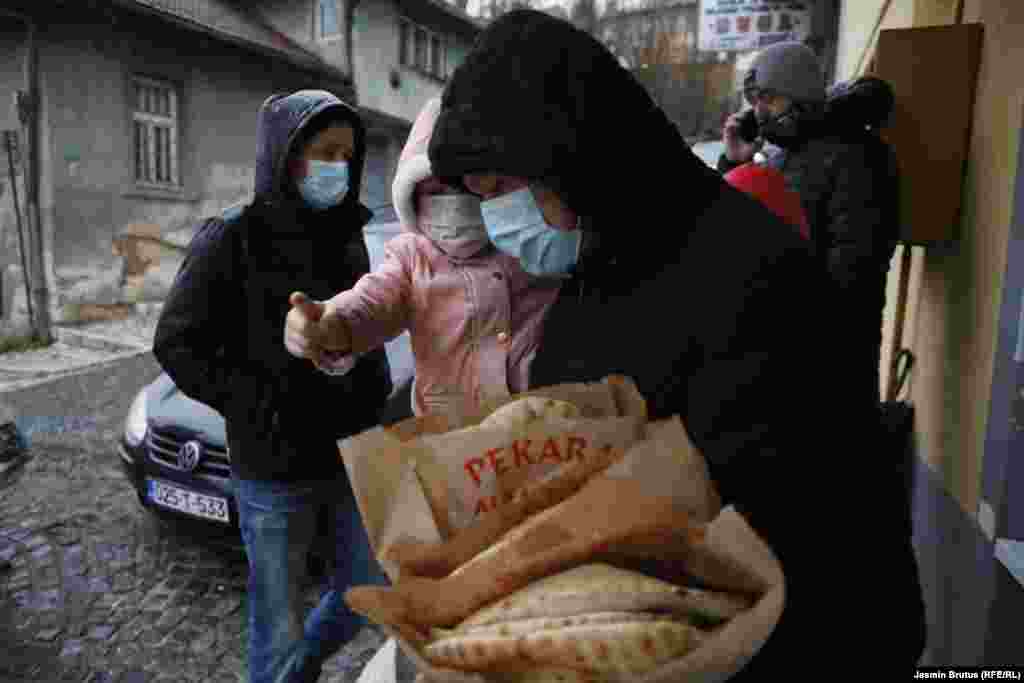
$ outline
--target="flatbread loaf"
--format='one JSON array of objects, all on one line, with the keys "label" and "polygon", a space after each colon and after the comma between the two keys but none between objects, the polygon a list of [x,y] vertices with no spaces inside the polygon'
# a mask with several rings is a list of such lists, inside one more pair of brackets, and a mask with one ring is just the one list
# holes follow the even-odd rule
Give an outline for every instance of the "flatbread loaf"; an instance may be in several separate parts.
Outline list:
[{"label": "flatbread loaf", "polygon": [[522,428],[535,421],[542,420],[576,419],[582,416],[580,409],[573,404],[565,401],[537,396],[527,396],[507,404],[493,412],[479,424],[483,427],[499,427],[513,429]]},{"label": "flatbread loaf", "polygon": [[600,612],[631,612],[653,611],[670,613],[713,624],[729,619],[751,606],[743,596],[680,586],[636,572],[597,562],[583,565],[540,579],[492,604],[482,608],[459,624],[457,631],[465,632],[483,627],[530,619],[556,619]]},{"label": "flatbread loaf", "polygon": [[539,668],[569,669],[592,673],[610,672],[622,676],[643,674],[670,660],[685,655],[696,647],[702,638],[698,630],[688,623],[663,618],[600,624],[584,624],[554,629],[544,629],[525,634],[508,636],[468,633],[438,640],[425,646],[424,655],[432,664],[467,671],[526,671]]}]

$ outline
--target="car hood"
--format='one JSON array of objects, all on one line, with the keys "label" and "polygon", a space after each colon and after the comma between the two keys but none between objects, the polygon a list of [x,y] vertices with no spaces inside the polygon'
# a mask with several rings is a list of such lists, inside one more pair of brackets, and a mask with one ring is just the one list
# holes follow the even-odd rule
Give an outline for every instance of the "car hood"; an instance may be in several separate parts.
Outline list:
[{"label": "car hood", "polygon": [[224,419],[221,415],[205,404],[191,399],[180,391],[166,373],[162,373],[157,379],[145,388],[148,420],[154,426],[172,426],[189,430],[202,440],[212,446],[226,446],[226,431]]}]

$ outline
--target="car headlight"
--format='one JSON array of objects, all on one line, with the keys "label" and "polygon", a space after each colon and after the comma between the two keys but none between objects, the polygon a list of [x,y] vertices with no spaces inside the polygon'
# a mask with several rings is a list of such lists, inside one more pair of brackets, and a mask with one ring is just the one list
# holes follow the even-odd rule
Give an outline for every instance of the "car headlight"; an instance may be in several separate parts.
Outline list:
[{"label": "car headlight", "polygon": [[147,430],[147,404],[145,391],[140,391],[132,403],[125,424],[125,429],[124,433],[126,442],[132,446],[138,446],[143,443]]}]

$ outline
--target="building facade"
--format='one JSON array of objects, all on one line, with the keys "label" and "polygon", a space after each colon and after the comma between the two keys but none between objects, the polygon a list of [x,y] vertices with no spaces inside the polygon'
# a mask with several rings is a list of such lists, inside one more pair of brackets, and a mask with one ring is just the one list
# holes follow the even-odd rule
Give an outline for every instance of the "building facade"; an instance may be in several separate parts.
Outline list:
[{"label": "building facade", "polygon": [[[39,220],[52,316],[58,322],[124,314],[138,302],[162,300],[200,219],[251,198],[256,147],[256,112],[271,93],[321,87],[359,105],[368,125],[368,156],[362,200],[385,220],[389,215],[391,174],[415,113],[429,97],[440,93],[445,80],[474,37],[477,25],[457,10],[422,0],[403,10],[388,0],[366,0],[352,7],[343,0],[272,0],[243,4],[213,0],[116,0],[101,2],[6,3],[0,33],[0,129],[16,131],[24,143],[27,131],[12,104],[17,92],[28,92],[33,79],[39,92],[37,115]],[[4,272],[0,319],[23,319],[27,311],[19,259],[19,217],[24,239],[32,207],[26,206],[25,165],[17,166],[12,179],[6,153],[0,150],[0,267]],[[391,87],[390,74],[397,73],[401,82]],[[367,91],[367,104],[360,102],[360,87]],[[18,190],[19,212],[11,198]]]}]

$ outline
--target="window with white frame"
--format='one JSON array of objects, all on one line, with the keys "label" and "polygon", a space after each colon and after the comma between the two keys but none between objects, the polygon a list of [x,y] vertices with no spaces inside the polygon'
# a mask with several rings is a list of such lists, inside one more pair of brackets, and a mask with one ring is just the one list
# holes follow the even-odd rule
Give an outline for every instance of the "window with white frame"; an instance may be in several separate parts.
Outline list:
[{"label": "window with white frame", "polygon": [[338,4],[337,0],[317,0],[317,35],[320,40],[325,40],[335,38],[340,35],[340,25],[338,11]]},{"label": "window with white frame", "polygon": [[413,22],[403,16],[399,21],[399,61],[402,66],[410,67],[430,76],[443,80],[447,78],[447,42],[445,36]]},{"label": "window with white frame", "polygon": [[134,101],[133,112],[135,175],[136,182],[141,184],[171,187],[179,187],[178,150],[179,122],[177,89],[173,84],[136,76],[133,80]]}]

